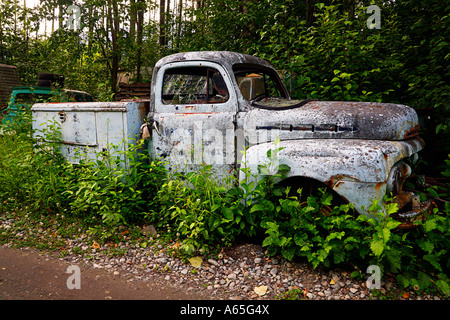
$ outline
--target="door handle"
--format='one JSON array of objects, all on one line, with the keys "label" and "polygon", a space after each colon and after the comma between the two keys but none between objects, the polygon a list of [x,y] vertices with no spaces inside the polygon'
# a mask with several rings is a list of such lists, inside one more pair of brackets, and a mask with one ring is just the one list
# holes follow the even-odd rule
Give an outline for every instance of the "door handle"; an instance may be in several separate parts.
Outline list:
[{"label": "door handle", "polygon": [[139,143],[141,140],[145,140],[151,137],[151,133],[149,131],[148,125],[149,124],[145,123],[141,125],[139,133]]},{"label": "door handle", "polygon": [[155,120],[153,120],[153,127],[158,135],[161,136],[160,132],[158,128],[158,124],[159,125],[157,121]]}]

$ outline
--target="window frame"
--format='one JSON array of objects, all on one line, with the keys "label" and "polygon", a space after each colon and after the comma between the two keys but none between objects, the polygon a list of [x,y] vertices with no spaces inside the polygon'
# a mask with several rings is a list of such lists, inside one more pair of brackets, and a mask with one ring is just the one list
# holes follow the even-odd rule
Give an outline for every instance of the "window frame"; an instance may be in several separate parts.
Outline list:
[{"label": "window frame", "polygon": [[[216,63],[208,61],[187,61],[185,62],[179,62],[169,63],[161,67],[157,75],[155,97],[155,111],[162,113],[194,113],[217,112],[237,112],[237,105],[236,94],[228,73],[224,67]],[[196,103],[182,104],[180,103],[168,104],[163,101],[163,94],[164,76],[167,70],[181,68],[191,68],[199,67],[217,70],[222,77],[228,91],[228,100],[224,102],[210,102],[198,104]]]},{"label": "window frame", "polygon": [[[268,76],[271,82],[275,85],[275,89],[279,92],[281,98],[289,99],[290,97],[279,75],[276,71],[266,67],[258,65],[251,64],[247,64],[237,64],[233,65],[233,75],[236,80],[236,84],[238,81],[237,74],[242,73],[249,73],[246,75],[253,73],[259,74],[260,73],[264,74],[263,82],[264,81],[265,94],[267,94],[267,89],[268,89],[266,76]],[[248,100],[243,96],[244,100],[251,102],[253,99]]]}]

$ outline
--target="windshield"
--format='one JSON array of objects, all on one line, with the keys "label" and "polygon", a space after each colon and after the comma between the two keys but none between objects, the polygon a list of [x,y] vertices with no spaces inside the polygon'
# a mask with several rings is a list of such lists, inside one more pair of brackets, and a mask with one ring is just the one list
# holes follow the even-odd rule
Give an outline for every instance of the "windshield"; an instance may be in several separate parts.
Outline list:
[{"label": "windshield", "polygon": [[275,109],[277,110],[288,109],[301,106],[308,101],[302,100],[291,100],[285,90],[284,86],[275,71],[256,65],[233,65],[233,71],[240,91],[243,97],[253,106],[266,109]]},{"label": "windshield", "polygon": [[92,97],[88,94],[83,92],[69,91],[60,92],[54,91],[50,91],[47,93],[40,93],[32,92],[18,93],[14,95],[14,104],[21,105],[32,105],[36,103],[57,102],[65,102],[69,101],[74,102],[86,102],[93,101]]},{"label": "windshield", "polygon": [[16,104],[27,104],[31,105],[35,103],[45,102],[50,99],[51,96],[48,94],[43,94],[23,93],[19,93],[15,95],[15,99],[14,99]]},{"label": "windshield", "polygon": [[263,97],[287,98],[286,93],[277,75],[274,71],[257,66],[235,65],[233,71],[240,90],[243,96],[246,100],[251,101]]}]

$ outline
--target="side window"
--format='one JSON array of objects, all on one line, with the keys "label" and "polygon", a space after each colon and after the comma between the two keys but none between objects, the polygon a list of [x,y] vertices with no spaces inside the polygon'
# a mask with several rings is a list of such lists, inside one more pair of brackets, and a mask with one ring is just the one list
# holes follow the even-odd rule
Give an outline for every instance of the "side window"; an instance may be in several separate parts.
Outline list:
[{"label": "side window", "polygon": [[166,70],[163,81],[162,94],[162,99],[164,104],[200,104],[223,103],[227,101],[229,97],[229,93],[224,80],[220,73],[216,69],[208,67],[180,67]]}]

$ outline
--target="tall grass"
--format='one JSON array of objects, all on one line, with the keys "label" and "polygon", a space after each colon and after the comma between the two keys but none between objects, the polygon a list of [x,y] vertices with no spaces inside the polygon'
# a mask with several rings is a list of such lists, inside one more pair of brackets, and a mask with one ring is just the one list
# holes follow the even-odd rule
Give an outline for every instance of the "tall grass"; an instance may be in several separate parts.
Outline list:
[{"label": "tall grass", "polygon": [[[159,162],[149,160],[147,154],[139,151],[140,145],[132,146],[125,154],[131,169],[126,169],[122,155],[109,155],[108,161],[104,161],[104,155],[96,161],[85,161],[80,164],[67,163],[58,150],[59,133],[57,124],[47,126],[41,141],[34,141],[29,114],[25,113],[14,122],[3,127],[3,134],[0,138],[0,199],[9,199],[18,205],[29,207],[35,216],[52,214],[56,212],[69,214],[80,219],[104,240],[114,233],[115,229],[121,225],[140,222],[152,206],[158,186],[163,180],[166,174],[164,169]],[[113,163],[118,165],[108,165]]]}]

